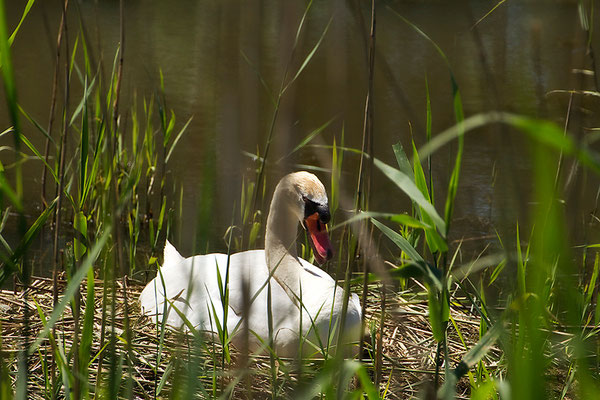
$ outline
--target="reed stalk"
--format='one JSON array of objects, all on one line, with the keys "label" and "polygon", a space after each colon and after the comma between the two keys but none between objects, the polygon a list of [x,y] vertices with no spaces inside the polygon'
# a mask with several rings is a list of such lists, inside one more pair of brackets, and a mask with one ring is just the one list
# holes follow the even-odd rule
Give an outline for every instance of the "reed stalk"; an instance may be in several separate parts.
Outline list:
[{"label": "reed stalk", "polygon": [[[372,145],[374,132],[373,131],[374,124],[373,111],[373,86],[375,51],[376,29],[376,8],[375,1],[371,0],[370,27],[368,44],[368,88],[365,103],[362,143],[358,176],[355,212],[364,211],[369,211],[370,186],[374,154]],[[363,320],[361,331],[365,331],[365,310],[368,291],[367,278],[370,272],[370,261],[368,257],[364,257],[363,274],[363,289],[361,299]],[[364,342],[361,338],[359,349],[359,360],[362,360],[362,356],[364,349]],[[364,176],[366,168],[370,177],[365,182]],[[365,166],[365,158],[369,154],[369,166]],[[358,240],[364,239],[367,234],[361,233]],[[368,237],[370,243],[372,235],[372,230]],[[365,244],[359,243],[359,248],[365,247]],[[366,228],[362,223],[361,231]]]}]

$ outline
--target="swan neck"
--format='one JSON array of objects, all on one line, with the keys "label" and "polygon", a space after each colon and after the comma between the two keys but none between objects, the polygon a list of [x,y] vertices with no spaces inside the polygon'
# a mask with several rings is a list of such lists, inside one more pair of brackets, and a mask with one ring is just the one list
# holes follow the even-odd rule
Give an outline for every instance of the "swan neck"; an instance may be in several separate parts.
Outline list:
[{"label": "swan neck", "polygon": [[286,193],[278,187],[274,194],[271,204],[267,221],[265,240],[265,252],[267,265],[274,278],[278,281],[294,301],[295,296],[299,294],[299,272],[301,265],[297,257],[296,242],[298,226],[298,218],[292,210],[286,198]]}]

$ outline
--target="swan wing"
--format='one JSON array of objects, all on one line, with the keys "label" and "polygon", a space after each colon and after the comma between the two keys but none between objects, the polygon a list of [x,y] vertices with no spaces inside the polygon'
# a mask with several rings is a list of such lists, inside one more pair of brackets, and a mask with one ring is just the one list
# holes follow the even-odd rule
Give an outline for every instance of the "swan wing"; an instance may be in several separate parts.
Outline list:
[{"label": "swan wing", "polygon": [[188,326],[188,321],[196,330],[209,330],[217,333],[216,324],[223,325],[223,304],[218,282],[218,276],[224,277],[224,271],[227,261],[227,254],[213,254],[203,255],[186,258],[181,257],[173,247],[170,250],[168,244],[165,248],[165,260],[156,277],[145,287],[140,296],[140,300],[143,314],[155,318],[158,325],[164,323],[176,328]]}]

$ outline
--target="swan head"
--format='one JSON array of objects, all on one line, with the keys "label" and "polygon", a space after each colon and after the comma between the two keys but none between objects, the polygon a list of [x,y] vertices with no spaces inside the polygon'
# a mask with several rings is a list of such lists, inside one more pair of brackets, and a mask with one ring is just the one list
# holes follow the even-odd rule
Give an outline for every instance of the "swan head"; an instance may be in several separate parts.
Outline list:
[{"label": "swan head", "polygon": [[299,222],[307,232],[309,239],[316,260],[320,265],[332,258],[333,254],[332,246],[330,242],[327,230],[327,224],[331,218],[328,203],[327,193],[324,186],[321,182],[314,174],[304,171],[301,171],[289,174],[280,181],[278,189],[285,193],[291,210],[297,217]]}]

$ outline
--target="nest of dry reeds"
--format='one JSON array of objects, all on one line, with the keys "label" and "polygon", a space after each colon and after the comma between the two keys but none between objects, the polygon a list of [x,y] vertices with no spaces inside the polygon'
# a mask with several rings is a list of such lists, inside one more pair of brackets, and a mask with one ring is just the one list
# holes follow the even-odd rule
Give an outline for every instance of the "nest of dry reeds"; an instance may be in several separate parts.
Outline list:
[{"label": "nest of dry reeds", "polygon": [[[269,357],[258,356],[247,359],[232,349],[232,361],[223,365],[220,346],[214,343],[204,343],[199,353],[194,345],[194,336],[168,330],[163,339],[150,318],[141,317],[137,299],[143,285],[116,281],[114,312],[105,309],[104,283],[98,279],[95,283],[94,326],[88,381],[92,392],[98,383],[98,376],[106,380],[114,361],[122,365],[124,379],[130,377],[129,386],[134,398],[166,397],[187,372],[186,365],[193,361],[203,373],[195,374],[211,396],[231,390],[234,398],[256,398],[271,397],[272,366]],[[381,394],[390,399],[404,399],[418,396],[420,392],[433,390],[436,371],[437,344],[429,326],[426,297],[413,292],[400,292],[388,289],[385,293],[385,313],[382,319],[382,289],[375,284],[370,287],[366,310],[366,325],[372,334],[362,361],[367,367]],[[14,386],[17,377],[18,353],[27,341],[31,343],[44,327],[40,315],[47,317],[52,313],[55,303],[55,293],[61,294],[66,286],[65,279],[59,279],[56,291],[50,278],[34,278],[26,294],[20,286],[13,290],[0,290],[0,317],[2,333],[2,361],[7,367]],[[49,382],[59,374],[54,357],[57,345],[63,349],[67,358],[72,360],[73,342],[76,335],[72,308],[68,306],[52,331],[54,344],[46,337],[36,352],[28,357],[28,378],[29,398],[47,398]],[[451,312],[454,322],[448,329],[448,350],[451,359],[459,362],[465,351],[479,340],[480,321],[471,310],[459,307],[459,301],[454,301]],[[321,363],[317,360],[306,360],[300,369],[292,362],[287,365],[277,363],[278,396],[290,398],[302,383],[310,382],[311,374],[317,374]],[[468,379],[459,382],[458,394],[469,392]],[[29,335],[26,339],[24,315],[27,311]],[[493,350],[487,357],[499,359],[499,351]],[[443,381],[444,366],[437,367]],[[85,309],[84,299],[80,298],[81,310]]]}]

